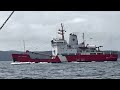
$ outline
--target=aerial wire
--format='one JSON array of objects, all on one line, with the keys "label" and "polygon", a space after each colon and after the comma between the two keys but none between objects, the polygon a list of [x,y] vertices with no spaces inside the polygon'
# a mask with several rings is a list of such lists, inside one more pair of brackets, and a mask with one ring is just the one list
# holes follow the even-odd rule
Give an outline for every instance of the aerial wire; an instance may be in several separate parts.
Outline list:
[{"label": "aerial wire", "polygon": [[12,12],[2,25],[0,28],[0,30],[1,30],[10,18],[13,14],[14,12],[13,10]]}]

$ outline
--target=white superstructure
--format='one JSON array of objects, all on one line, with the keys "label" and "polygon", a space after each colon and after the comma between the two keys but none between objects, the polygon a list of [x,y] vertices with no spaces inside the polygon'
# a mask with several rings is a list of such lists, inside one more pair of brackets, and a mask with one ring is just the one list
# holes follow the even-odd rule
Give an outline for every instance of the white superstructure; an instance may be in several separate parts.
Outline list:
[{"label": "white superstructure", "polygon": [[62,35],[62,38],[55,38],[51,41],[52,49],[52,54],[53,56],[62,55],[76,55],[77,53],[82,54],[86,54],[84,55],[89,54],[94,52],[98,52],[96,45],[91,45],[87,44],[85,47],[84,32],[83,35],[83,42],[79,44],[78,42],[77,35],[73,33],[70,33],[69,38],[69,43],[67,43],[67,42],[64,38],[64,33],[67,31],[63,30],[63,25],[61,24],[62,29],[60,30],[61,29],[57,30],[60,31],[57,33]]}]

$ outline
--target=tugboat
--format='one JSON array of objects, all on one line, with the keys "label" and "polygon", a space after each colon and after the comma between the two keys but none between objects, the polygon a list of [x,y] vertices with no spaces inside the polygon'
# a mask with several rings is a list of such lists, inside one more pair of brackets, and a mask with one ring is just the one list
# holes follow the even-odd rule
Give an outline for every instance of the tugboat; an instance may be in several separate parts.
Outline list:
[{"label": "tugboat", "polygon": [[[69,42],[68,44],[64,37],[65,32],[66,32],[63,27],[63,25],[61,22],[61,29],[58,30],[58,34],[62,35],[61,36],[61,38],[55,38],[52,40],[51,41],[52,51],[52,55],[41,54],[39,53],[31,52],[27,50],[26,51],[24,54],[12,54],[13,62],[32,62],[36,63],[43,62],[53,63],[70,62],[83,62],[100,61],[117,61],[118,56],[117,52],[113,51],[108,52],[102,51],[99,49],[104,46],[100,46],[85,44],[84,36],[84,32],[82,37],[83,39],[84,40],[80,43],[78,43],[77,35],[73,33],[70,33],[69,36]],[[45,57],[44,58],[42,57],[41,56],[41,55]]]}]

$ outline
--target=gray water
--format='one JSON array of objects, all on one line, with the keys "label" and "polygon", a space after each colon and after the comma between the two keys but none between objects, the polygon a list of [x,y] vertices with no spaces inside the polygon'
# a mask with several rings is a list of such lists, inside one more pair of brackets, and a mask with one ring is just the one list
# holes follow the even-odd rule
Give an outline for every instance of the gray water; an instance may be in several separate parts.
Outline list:
[{"label": "gray water", "polygon": [[74,62],[68,63],[39,63],[19,65],[11,65],[11,62],[13,61],[0,61],[0,79],[120,79],[120,59],[118,59],[118,61],[100,62],[80,62],[72,63]]}]

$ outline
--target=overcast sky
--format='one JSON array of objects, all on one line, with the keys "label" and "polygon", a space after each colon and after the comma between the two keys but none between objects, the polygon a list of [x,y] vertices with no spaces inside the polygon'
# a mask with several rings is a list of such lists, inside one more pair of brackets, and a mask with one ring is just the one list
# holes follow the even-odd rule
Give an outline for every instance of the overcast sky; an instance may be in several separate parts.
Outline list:
[{"label": "overcast sky", "polygon": [[[100,49],[105,50],[120,50],[120,12],[118,11],[15,11],[15,12],[3,28],[0,32],[0,51],[14,50],[18,50],[22,51],[24,50],[23,45],[23,40],[25,40],[26,48],[27,49],[33,51],[37,50],[38,51],[46,51],[51,50],[51,45],[50,41],[54,38],[57,37],[57,31],[60,27],[60,23],[63,23],[64,25],[65,30],[67,31],[65,34],[65,39],[68,41],[69,34],[72,32],[77,33],[79,41],[79,44],[82,40],[82,34],[84,31],[85,35],[86,43],[98,45],[103,45],[103,48]],[[0,25],[4,24],[3,23],[7,18],[10,15],[11,11],[0,11]],[[92,38],[94,39],[89,39]]]}]

